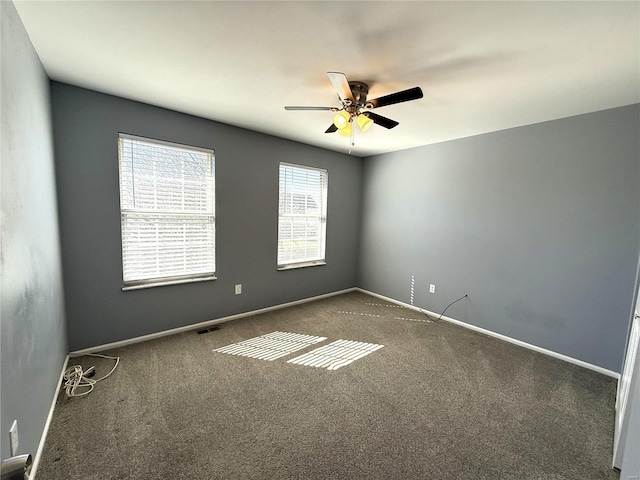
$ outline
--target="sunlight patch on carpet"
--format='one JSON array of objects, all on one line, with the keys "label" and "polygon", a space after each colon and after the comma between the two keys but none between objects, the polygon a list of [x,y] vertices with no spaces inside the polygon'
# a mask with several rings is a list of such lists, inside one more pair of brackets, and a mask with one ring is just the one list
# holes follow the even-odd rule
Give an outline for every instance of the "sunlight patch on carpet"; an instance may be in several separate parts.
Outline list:
[{"label": "sunlight patch on carpet", "polygon": [[322,337],[277,331],[213,350],[215,352],[248,357],[271,361],[302,349],[319,342],[326,340],[328,337]]},{"label": "sunlight patch on carpet", "polygon": [[288,361],[290,363],[321,368],[325,368],[329,370],[336,370],[353,362],[383,347],[383,345],[353,341],[340,339],[329,344],[311,351]]},{"label": "sunlight patch on carpet", "polygon": [[[388,316],[376,314],[360,312],[350,311],[345,311],[339,310],[338,313],[342,314],[362,316],[366,317],[383,318],[389,318]],[[425,318],[415,318],[394,316],[393,319],[399,320],[403,320],[416,322],[429,323],[433,323],[433,321],[429,319]],[[388,306],[396,308],[405,308],[400,306],[386,305],[367,303],[367,305],[371,305]]]}]

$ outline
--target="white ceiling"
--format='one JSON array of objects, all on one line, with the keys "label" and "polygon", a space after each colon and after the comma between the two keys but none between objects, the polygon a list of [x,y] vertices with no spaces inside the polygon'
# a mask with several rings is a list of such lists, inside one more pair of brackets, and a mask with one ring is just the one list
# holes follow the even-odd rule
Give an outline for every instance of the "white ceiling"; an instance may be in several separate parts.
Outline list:
[{"label": "white ceiling", "polygon": [[640,102],[640,2],[589,2],[585,1],[527,2],[440,1],[436,2],[342,2],[86,1],[13,1],[48,74],[52,79],[345,153],[350,141],[338,133],[324,134],[334,115],[328,111],[284,111],[284,105],[338,106],[336,94],[325,72],[343,71],[349,79],[370,84],[369,99],[417,86],[423,89],[425,98],[374,110],[401,123],[391,131],[377,125],[364,134],[356,133],[353,155],[366,156]]}]

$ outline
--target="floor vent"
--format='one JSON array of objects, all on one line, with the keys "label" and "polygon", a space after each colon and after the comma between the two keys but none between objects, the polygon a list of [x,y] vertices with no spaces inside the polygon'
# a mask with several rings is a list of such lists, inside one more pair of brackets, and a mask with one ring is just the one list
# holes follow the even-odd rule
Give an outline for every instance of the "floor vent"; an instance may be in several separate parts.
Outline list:
[{"label": "floor vent", "polygon": [[221,329],[221,327],[216,325],[206,329],[197,330],[197,334],[201,335],[207,333]]}]

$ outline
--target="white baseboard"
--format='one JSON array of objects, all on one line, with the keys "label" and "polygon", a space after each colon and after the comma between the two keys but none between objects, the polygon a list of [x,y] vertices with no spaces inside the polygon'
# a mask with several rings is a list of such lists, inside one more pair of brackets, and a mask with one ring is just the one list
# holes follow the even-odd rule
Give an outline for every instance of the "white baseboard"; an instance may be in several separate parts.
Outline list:
[{"label": "white baseboard", "polygon": [[343,290],[320,295],[286,303],[220,318],[189,325],[129,339],[96,346],[74,351],[69,353],[69,357],[76,357],[91,353],[117,348],[158,338],[184,332],[208,327],[216,324],[223,323],[233,320],[250,316],[269,312],[326,298],[358,290],[356,287]]},{"label": "white baseboard", "polygon": [[[596,365],[531,344],[467,323],[446,316],[442,316],[442,320],[476,331],[495,338],[547,355],[609,376],[619,380],[621,374]],[[361,292],[404,307],[433,316],[439,317],[439,314],[411,305],[399,301],[361,288],[356,288],[356,290]]]},{"label": "white baseboard", "polygon": [[[68,357],[72,358],[83,355],[121,347],[183,332],[203,328],[237,319],[281,309],[330,297],[354,291],[358,291],[397,305],[433,316],[439,317],[439,314],[357,287],[347,289],[264,308],[198,323],[124,340],[96,346],[70,352]],[[442,320],[449,322],[528,349],[586,368],[619,380],[620,374],[611,370],[556,352],[531,344],[446,316],[442,316]]]},{"label": "white baseboard", "polygon": [[31,480],[35,479],[37,471],[44,448],[48,432],[53,415],[58,396],[65,372],[66,371],[70,356],[66,355],[57,385],[55,390],[50,408],[41,437],[33,462],[30,476],[29,477]]}]

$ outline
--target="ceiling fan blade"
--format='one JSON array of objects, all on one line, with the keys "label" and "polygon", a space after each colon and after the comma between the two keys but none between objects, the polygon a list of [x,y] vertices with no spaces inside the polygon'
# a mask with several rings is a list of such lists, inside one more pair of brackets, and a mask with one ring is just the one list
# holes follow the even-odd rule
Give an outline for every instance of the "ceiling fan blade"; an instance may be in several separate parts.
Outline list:
[{"label": "ceiling fan blade", "polygon": [[346,76],[344,73],[338,72],[327,72],[328,77],[336,90],[341,101],[349,100],[352,104],[354,101],[353,95]]},{"label": "ceiling fan blade", "polygon": [[309,110],[318,111],[330,111],[336,107],[313,106],[284,106],[285,110],[300,111],[311,111]]},{"label": "ceiling fan blade", "polygon": [[418,99],[423,97],[423,93],[420,87],[415,87],[410,89],[405,90],[367,101],[367,103],[371,103],[373,106],[373,108],[383,107],[389,105]]},{"label": "ceiling fan blade", "polygon": [[375,123],[385,128],[390,129],[394,128],[396,126],[400,123],[386,117],[376,114],[372,112],[366,112],[365,115],[371,119]]},{"label": "ceiling fan blade", "polygon": [[338,127],[334,124],[332,123],[329,128],[324,132],[327,133],[332,133],[338,130]]}]

